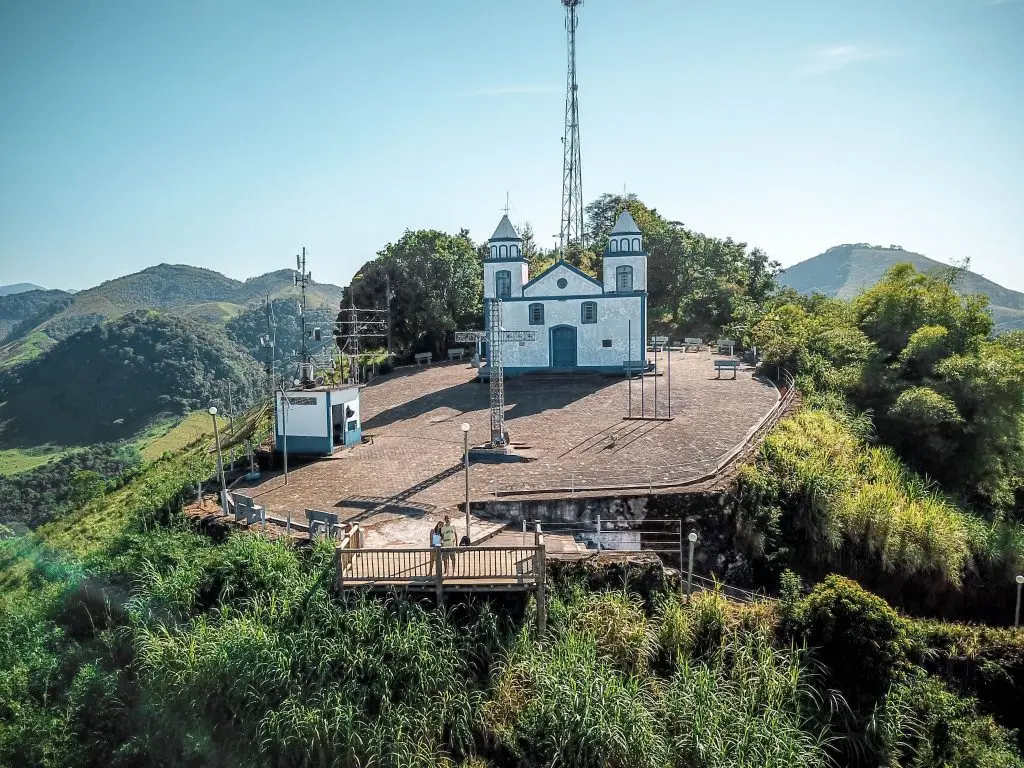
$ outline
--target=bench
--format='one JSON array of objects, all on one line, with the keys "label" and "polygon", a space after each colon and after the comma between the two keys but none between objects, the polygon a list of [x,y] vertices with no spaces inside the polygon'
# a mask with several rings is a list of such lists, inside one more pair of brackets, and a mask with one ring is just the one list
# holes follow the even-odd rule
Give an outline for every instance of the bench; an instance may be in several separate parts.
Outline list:
[{"label": "bench", "polygon": [[719,354],[724,354],[733,355],[736,342],[735,340],[727,339],[718,339],[716,343],[717,345],[717,350]]},{"label": "bench", "polygon": [[668,337],[662,336],[655,336],[651,338],[651,349],[658,351],[663,351],[669,345],[669,341]]},{"label": "bench", "polygon": [[339,517],[338,513],[327,512],[309,509],[305,509],[305,516],[308,522],[310,538],[315,538],[318,529],[322,530],[328,537],[334,537],[337,530],[341,528],[339,524]]},{"label": "bench", "polygon": [[462,348],[447,348],[447,354],[449,361],[462,360],[466,351]]},{"label": "bench", "polygon": [[647,366],[646,361],[637,360],[632,361],[623,361],[623,367],[628,373],[630,375],[642,373],[646,370]]},{"label": "bench", "polygon": [[232,494],[232,498],[234,502],[234,517],[236,521],[245,521],[248,526],[254,523],[263,523],[266,521],[265,508],[255,504],[254,500],[250,497],[242,494]]},{"label": "bench", "polygon": [[737,378],[737,373],[740,362],[736,360],[715,360],[714,365],[717,374],[716,378],[721,378],[721,372],[724,370],[731,370],[733,373],[733,379]]},{"label": "bench", "polygon": [[432,360],[432,352],[423,352],[421,353],[415,353],[414,357],[416,365],[428,365]]},{"label": "bench", "polygon": [[684,338],[684,352],[700,352],[703,345],[703,340],[699,338],[686,337],[688,338]]}]

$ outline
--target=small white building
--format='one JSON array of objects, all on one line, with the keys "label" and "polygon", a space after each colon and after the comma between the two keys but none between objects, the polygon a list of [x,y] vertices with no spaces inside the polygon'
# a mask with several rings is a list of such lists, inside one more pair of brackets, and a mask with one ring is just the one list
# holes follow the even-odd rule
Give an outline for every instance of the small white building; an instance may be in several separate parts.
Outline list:
[{"label": "small white building", "polygon": [[642,234],[628,211],[623,211],[615,223],[603,259],[603,281],[599,281],[561,260],[539,275],[530,280],[528,260],[522,254],[522,240],[507,216],[503,217],[488,244],[488,255],[484,262],[484,328],[488,327],[487,302],[496,299],[502,300],[502,323],[505,330],[537,330],[537,340],[532,342],[506,342],[502,348],[505,376],[542,370],[561,371],[586,371],[621,374],[628,361],[631,367],[646,366],[647,284],[647,254],[643,249]]},{"label": "small white building", "polygon": [[281,454],[286,443],[289,455],[329,455],[341,447],[357,444],[361,441],[361,426],[359,388],[355,386],[322,386],[312,388],[278,392],[275,396],[275,451]]}]

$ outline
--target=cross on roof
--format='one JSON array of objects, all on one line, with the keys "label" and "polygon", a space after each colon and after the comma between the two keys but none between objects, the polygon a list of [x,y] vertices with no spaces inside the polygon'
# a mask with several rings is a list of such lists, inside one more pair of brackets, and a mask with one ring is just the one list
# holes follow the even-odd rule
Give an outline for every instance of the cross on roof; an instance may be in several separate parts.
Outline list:
[{"label": "cross on roof", "polygon": [[509,212],[510,208],[509,203],[509,194],[507,190],[506,193],[506,203],[504,208],[503,209],[503,213],[507,216]]}]

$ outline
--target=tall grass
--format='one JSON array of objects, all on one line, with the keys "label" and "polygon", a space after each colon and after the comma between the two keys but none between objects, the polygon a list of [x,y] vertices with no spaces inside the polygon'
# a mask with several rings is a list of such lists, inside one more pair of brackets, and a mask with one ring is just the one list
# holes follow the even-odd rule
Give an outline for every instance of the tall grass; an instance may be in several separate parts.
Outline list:
[{"label": "tall grass", "polygon": [[970,557],[988,551],[989,530],[984,521],[963,511],[919,476],[909,471],[890,449],[869,446],[863,442],[862,425],[834,412],[810,409],[780,423],[764,442],[757,464],[744,470],[744,482],[758,493],[761,503],[781,502],[791,513],[792,524],[805,534],[811,558],[820,563],[832,563],[841,550],[901,578],[928,577],[959,586]]}]

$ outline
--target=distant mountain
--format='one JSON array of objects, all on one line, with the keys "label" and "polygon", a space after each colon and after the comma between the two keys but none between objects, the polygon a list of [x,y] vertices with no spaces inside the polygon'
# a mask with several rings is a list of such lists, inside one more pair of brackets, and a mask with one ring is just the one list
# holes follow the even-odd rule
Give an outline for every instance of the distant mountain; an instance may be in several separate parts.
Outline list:
[{"label": "distant mountain", "polygon": [[[294,285],[293,270],[279,270],[242,281],[235,280],[209,269],[185,265],[160,264],[73,294],[53,291],[63,297],[59,306],[53,302],[35,307],[34,312],[9,310],[10,319],[4,320],[4,305],[0,303],[0,366],[31,357],[51,344],[105,320],[112,319],[139,309],[155,309],[221,326],[270,294],[272,299],[298,298],[300,289]],[[307,288],[306,295],[308,308],[336,308],[342,297],[342,288],[327,283],[312,283]],[[34,316],[36,323],[26,322]]]},{"label": "distant mountain", "polygon": [[31,290],[15,292],[0,296],[0,342],[9,335],[22,335],[22,331],[17,329],[19,325],[36,318],[36,322],[31,323],[28,330],[45,321],[48,317],[64,308],[61,304],[65,301],[70,302],[70,294],[58,290],[32,289]]},{"label": "distant mountain", "polygon": [[41,286],[29,283],[16,283],[18,284],[0,285],[0,297],[32,291],[47,290]]},{"label": "distant mountain", "polygon": [[224,332],[201,323],[152,311],[139,310],[90,328],[49,347],[31,361],[0,371],[0,447],[23,447],[47,444],[70,446],[129,439],[157,419],[179,415],[214,404],[223,405],[230,381],[235,408],[241,410],[256,399],[265,384],[265,375],[254,359],[240,346],[228,340]]},{"label": "distant mountain", "polygon": [[[814,292],[847,299],[878,282],[889,268],[898,263],[910,263],[923,272],[950,267],[920,254],[893,247],[884,248],[861,243],[836,246],[817,256],[787,268],[778,277],[779,283],[806,295]],[[981,293],[989,297],[991,311],[998,332],[1024,328],[1024,294],[1001,286],[973,272],[967,271],[960,276],[956,286],[959,292],[965,294]]]}]

